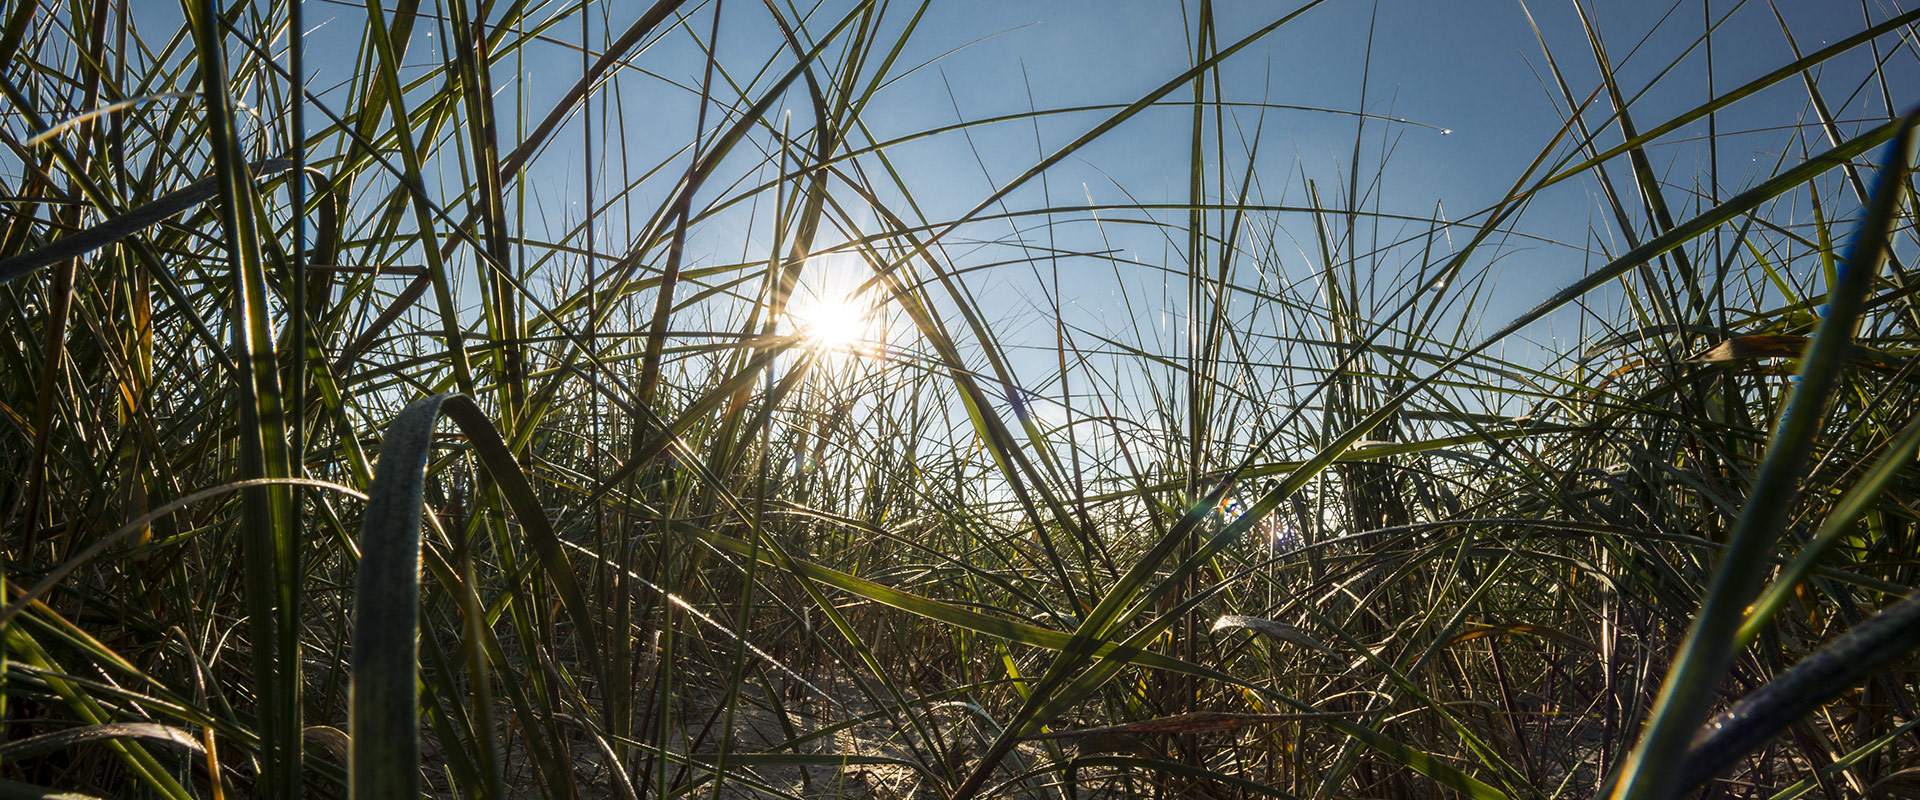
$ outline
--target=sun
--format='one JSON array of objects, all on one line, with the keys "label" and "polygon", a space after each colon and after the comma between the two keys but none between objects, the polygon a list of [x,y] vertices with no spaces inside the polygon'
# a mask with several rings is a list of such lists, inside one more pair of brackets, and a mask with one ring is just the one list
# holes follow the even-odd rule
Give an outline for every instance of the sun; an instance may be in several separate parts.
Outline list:
[{"label": "sun", "polygon": [[809,344],[820,349],[839,350],[851,349],[863,342],[867,336],[869,310],[861,303],[848,296],[842,296],[835,298],[815,298],[797,305],[791,312],[797,331]]}]

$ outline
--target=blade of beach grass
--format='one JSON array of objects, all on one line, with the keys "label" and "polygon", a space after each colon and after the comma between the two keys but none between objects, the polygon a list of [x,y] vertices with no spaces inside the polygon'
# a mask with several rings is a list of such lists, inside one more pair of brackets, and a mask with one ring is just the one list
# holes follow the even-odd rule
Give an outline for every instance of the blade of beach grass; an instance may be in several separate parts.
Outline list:
[{"label": "blade of beach grass", "polygon": [[1866,513],[1901,470],[1912,465],[1916,448],[1920,446],[1920,419],[1910,423],[1886,445],[1884,455],[1835,505],[1813,537],[1809,539],[1793,562],[1782,569],[1758,600],[1745,612],[1745,618],[1734,640],[1736,650],[1748,646],[1766,629],[1774,615],[1785,605],[1813,568],[1835,543],[1850,531],[1862,514]]},{"label": "blade of beach grass", "polygon": [[1703,722],[1734,654],[1734,643],[1746,607],[1760,587],[1761,571],[1786,518],[1802,468],[1820,430],[1828,399],[1835,389],[1866,297],[1886,253],[1892,227],[1898,217],[1911,159],[1914,127],[1920,124],[1920,112],[1913,112],[1886,126],[1896,129],[1876,178],[1872,200],[1850,246],[1839,284],[1829,292],[1827,310],[1803,361],[1799,381],[1790,392],[1782,418],[1766,448],[1764,461],[1705,598],[1666,678],[1644,734],[1618,771],[1612,795],[1616,800],[1664,800],[1684,790],[1680,768],[1687,744]]},{"label": "blade of beach grass", "polygon": [[421,508],[433,430],[445,397],[435,395],[410,404],[387,426],[363,518],[353,611],[349,797],[355,800],[413,797],[420,795],[419,702],[417,694]]},{"label": "blade of beach grass", "polygon": [[190,733],[179,728],[153,723],[110,723],[79,727],[7,742],[0,746],[0,759],[17,759],[99,741],[115,739],[138,739],[157,744],[168,744],[195,751],[204,752],[201,742]]},{"label": "blade of beach grass", "polygon": [[386,22],[387,13],[379,0],[369,0],[367,8],[368,35],[378,56],[375,67],[377,79],[382,83],[381,95],[388,107],[393,123],[390,130],[401,153],[404,172],[400,182],[412,210],[421,253],[426,257],[427,276],[432,285],[441,322],[441,332],[460,391],[472,395],[475,391],[474,379],[464,344],[465,336],[453,295],[451,276],[435,234],[434,213],[427,192],[417,131],[411,129],[405,94],[397,74],[401,70],[395,33]]},{"label": "blade of beach grass", "polygon": [[[122,240],[166,219],[182,214],[208,200],[222,196],[224,176],[206,178],[83,230],[55,240],[39,248],[0,261],[0,283],[17,279],[46,266],[68,259],[74,259]],[[290,169],[293,162],[283,159],[271,159],[247,165],[253,180],[259,181]]]},{"label": "blade of beach grass", "polygon": [[[245,372],[234,376],[240,385],[242,479],[278,479],[292,477],[264,260],[258,220],[260,202],[240,151],[233,101],[229,93],[223,38],[217,30],[218,6],[211,0],[183,0],[197,49],[212,154],[220,179],[218,210],[224,232],[235,305],[231,317],[234,345]],[[303,796],[303,724],[302,703],[300,520],[289,487],[270,485],[247,488],[242,497],[247,599],[253,641],[250,654],[256,683],[262,745],[260,760],[265,795],[290,800]]]},{"label": "blade of beach grass", "polygon": [[442,413],[456,423],[537,553],[546,578],[554,584],[579,638],[587,666],[598,674],[604,668],[590,607],[573,576],[572,568],[527,478],[490,421],[475,402],[462,394],[428,396],[409,405],[388,426],[364,518],[360,547],[361,558],[354,599],[351,792],[355,798],[413,797],[420,786],[419,702],[416,692],[421,555],[420,522],[433,429]]}]

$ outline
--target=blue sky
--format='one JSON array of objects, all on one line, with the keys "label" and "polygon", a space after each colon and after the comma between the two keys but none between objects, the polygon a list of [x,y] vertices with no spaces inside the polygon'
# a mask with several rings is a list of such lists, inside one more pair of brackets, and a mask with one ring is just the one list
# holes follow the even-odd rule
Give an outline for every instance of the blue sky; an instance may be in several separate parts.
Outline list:
[{"label": "blue sky", "polygon": [[[1496,203],[1561,127],[1566,112],[1528,12],[1575,95],[1583,98],[1600,85],[1583,27],[1571,3],[1482,0],[1377,3],[1329,0],[1234,56],[1220,73],[1227,100],[1357,111],[1419,123],[1360,122],[1349,114],[1276,109],[1265,112],[1257,165],[1259,195],[1266,203],[1302,205],[1311,179],[1326,204],[1341,204],[1356,153],[1367,208],[1419,218],[1438,213],[1457,221]],[[920,67],[881,90],[863,118],[878,139],[1027,110],[1131,102],[1189,67],[1197,3],[969,0],[931,5],[894,72]],[[1044,270],[1058,266],[1067,278],[1059,298],[1070,323],[1089,333],[1131,337],[1146,350],[1175,354],[1183,345],[1183,288],[1166,272],[1184,269],[1179,240],[1163,231],[1095,229],[1088,214],[1068,214],[1052,232],[1054,246],[1090,250],[1116,246],[1130,263],[1088,259],[982,268],[963,277],[1004,345],[1045,349],[1053,340]],[[1696,44],[1709,16],[1720,21],[1713,56],[1714,90],[1724,92],[1794,59],[1772,8],[1757,0],[1603,3],[1590,11],[1620,79],[1642,130],[1709,99],[1706,52]],[[1504,240],[1475,266],[1493,271],[1492,295],[1467,323],[1491,329],[1628,247],[1593,181],[1582,178],[1543,194],[1512,227],[1536,238]],[[1190,111],[1171,107],[1144,112],[1008,198],[1011,210],[1083,203],[1181,203],[1187,196]],[[997,124],[920,140],[888,151],[914,200],[932,221],[948,220],[1112,112],[1094,111]],[[1803,144],[1792,127],[1808,122],[1806,88],[1791,79],[1719,113],[1721,198],[1773,173],[1783,150],[1825,149],[1817,136]],[[636,163],[652,163],[689,136],[694,105],[685,90],[629,75],[619,84],[631,112],[626,146]],[[1687,198],[1707,180],[1704,121],[1669,135],[1649,152],[1680,220],[1698,210]],[[779,45],[760,4],[729,3],[721,23],[721,63],[732,73],[751,76]],[[1804,53],[1864,28],[1861,10],[1803,1],[1777,6]],[[1859,94],[1869,50],[1825,64],[1818,79],[1842,120],[1886,116],[1876,89]],[[965,242],[1038,234],[998,221],[966,226],[951,237],[944,255],[957,270],[1019,256],[1019,251]],[[1303,214],[1276,214],[1277,273],[1296,283],[1312,272],[1311,237]],[[1225,0],[1214,4],[1222,41],[1231,44],[1298,5]],[[687,36],[675,34],[634,61],[688,86],[697,83],[701,63]],[[698,258],[722,262],[767,249],[766,230],[720,223],[696,246]],[[531,97],[551,94],[577,70],[577,54],[529,49]],[[548,201],[577,189],[579,156],[564,137],[546,156]],[[1552,350],[1593,335],[1572,308],[1527,335]],[[1228,142],[1229,185],[1246,169],[1244,151],[1261,111],[1234,110]],[[1916,101],[1913,60],[1910,53],[1890,66],[1896,103]],[[1405,266],[1405,247],[1360,266],[1391,282]],[[1420,233],[1418,223],[1388,223],[1361,235],[1388,241]],[[622,28],[636,7],[604,6],[594,30]],[[850,4],[826,2],[814,10],[808,27],[821,31]],[[1590,125],[1604,126],[1611,108],[1603,97],[1587,115]],[[895,4],[887,31],[897,31],[912,7]],[[1031,373],[1046,375],[1050,356],[1035,352]],[[1186,216],[1175,209],[1151,216],[1177,226]],[[710,19],[703,7],[689,18],[703,32]],[[804,106],[794,105],[796,131],[808,124]],[[1611,127],[1598,136],[1603,147],[1620,139]],[[1597,292],[1596,303],[1617,301],[1618,290]],[[620,241],[619,214],[604,241]],[[1632,182],[1616,165],[1616,184]],[[897,193],[880,191],[900,211]]]},{"label": "blue sky", "polygon": [[[1528,13],[1578,97],[1600,85],[1580,20],[1572,3],[1504,0],[1326,0],[1232,58],[1219,73],[1226,100],[1366,113],[1414,122],[1359,121],[1350,113],[1236,107],[1228,116],[1226,185],[1237,186],[1259,124],[1256,195],[1265,204],[1302,205],[1311,180],[1325,205],[1339,207],[1356,166],[1367,209],[1419,219],[1440,213],[1457,221],[1496,203],[1560,128],[1565,111]],[[1198,3],[1157,0],[952,0],[933,3],[863,119],[879,140],[997,115],[1135,100],[1189,67]],[[1168,232],[1186,219],[1178,209],[1100,217],[1158,220],[1171,228],[1097,226],[1089,212],[1058,215],[1053,230],[1034,229],[1037,218],[971,224],[954,233],[941,255],[957,270],[1006,345],[1050,348],[1052,301],[1084,333],[1132,336],[1143,349],[1172,355],[1184,347],[1183,239]],[[1723,92],[1794,59],[1774,9],[1763,0],[1589,3],[1617,74],[1643,130],[1709,98],[1705,50],[1694,46],[1708,18],[1722,19],[1713,54],[1714,90]],[[690,1],[684,22],[643,50],[595,96],[599,141],[594,172],[600,198],[664,160],[663,178],[633,179],[629,198],[598,213],[596,243],[603,254],[620,254],[683,168],[671,155],[693,137],[703,59],[690,30],[705,36],[714,6]],[[1582,178],[1544,193],[1512,227],[1535,238],[1504,239],[1475,265],[1497,276],[1477,316],[1492,328],[1627,247],[1593,180]],[[887,151],[915,205],[933,222],[948,220],[1113,112],[1091,111],[977,127],[918,140]],[[1187,197],[1191,110],[1170,106],[1144,112],[1007,198],[1008,209],[1081,204],[1182,203]],[[1719,113],[1719,196],[1725,197],[1776,171],[1774,159],[1827,146],[1808,127],[1806,88],[1791,79]],[[514,118],[541,116],[580,73],[578,5],[547,2],[530,16],[561,19],[546,35],[494,67],[503,138],[514,140]],[[583,218],[584,155],[577,115],[534,163],[513,200],[524,200],[530,238],[560,240]],[[761,89],[791,63],[762,3],[731,1],[723,6],[718,53],[723,74]],[[311,86],[323,90],[353,77],[364,8],[350,3],[307,1]],[[702,227],[689,243],[692,266],[766,257],[776,249],[764,208],[750,220],[745,206]],[[1776,6],[1804,53],[1898,12],[1872,5],[1788,0]],[[1687,198],[1709,175],[1702,121],[1670,135],[1648,151],[1681,220],[1697,209]],[[1298,286],[1316,268],[1308,216],[1273,213],[1262,233],[1278,244],[1239,273]],[[1861,48],[1820,68],[1819,83],[1843,121],[1886,117],[1877,86],[1862,86],[1871,51]],[[1213,5],[1222,42],[1231,43],[1300,6],[1291,2],[1220,0]],[[648,3],[620,2],[588,5],[590,39],[597,43],[627,26]],[[1006,243],[1014,237],[1073,250],[1115,249],[1120,260],[1086,257],[1036,261]],[[854,4],[832,0],[814,6],[779,5],[817,35]],[[1404,278],[1412,245],[1364,259],[1357,268],[1388,283]],[[1912,51],[1888,66],[1895,105],[1920,102]],[[420,26],[407,61],[420,73],[445,62],[432,24]],[[1528,335],[1539,342],[1586,335],[1572,310]],[[767,168],[764,133],[740,151],[728,179]],[[1360,231],[1369,243],[1419,235],[1419,222],[1386,222]],[[810,124],[801,93],[793,90],[781,104],[797,134]],[[881,36],[896,36],[914,6],[887,4]],[[697,200],[704,207],[741,191],[717,180]],[[877,180],[877,192],[895,214],[909,207],[901,193]],[[172,3],[139,4],[163,31]],[[878,225],[850,194],[842,194],[860,227]],[[1611,107],[1602,98],[1588,122],[1602,126]],[[557,272],[578,270],[566,257],[554,257]],[[1065,280],[1050,300],[1055,267]],[[1465,228],[1438,247],[1464,242]],[[1031,262],[985,267],[1016,256]],[[707,135],[722,116],[714,106]],[[324,96],[346,106],[344,92]]]},{"label": "blue sky", "polygon": [[[1370,121],[1361,166],[1378,172],[1382,208],[1425,216],[1438,201],[1456,218],[1494,203],[1556,131],[1564,114],[1528,18],[1530,11],[1578,95],[1596,87],[1595,70],[1571,3],[1462,0],[1371,2],[1328,0],[1233,58],[1223,71],[1227,99],[1367,112],[1447,128],[1451,134]],[[866,119],[882,138],[988,116],[1095,103],[1128,103],[1190,65],[1190,30],[1198,4],[1152,0],[967,0],[933,3],[899,63],[926,66],[892,84],[877,98]],[[1722,91],[1792,60],[1772,11],[1760,0],[1689,0],[1675,4],[1635,1],[1601,3],[1593,12],[1627,93],[1638,93],[1700,35],[1705,9],[1717,18],[1734,10],[1716,39],[1715,80]],[[1102,113],[1057,116],[1029,122],[981,128],[904,148],[920,200],[956,212],[1049,150],[1087,129]],[[1082,198],[1081,185],[1118,184],[1145,202],[1185,197],[1187,112],[1168,108],[1144,114],[1047,176],[1053,190]],[[1298,111],[1272,111],[1258,169],[1270,190],[1301,173],[1337,186],[1353,154],[1354,117]],[[694,102],[684,89],[630,73],[606,90],[623,95],[631,163],[648,165],[692,134]],[[494,71],[504,113],[515,113],[513,91],[524,91],[527,112],[537,114],[579,74],[577,50],[538,41]],[[362,9],[350,4],[308,0],[312,87],[331,87],[351,75]],[[722,66],[750,76],[779,45],[761,3],[727,3],[720,36]],[[1698,48],[1633,107],[1643,128],[1707,99],[1703,51]],[[1860,29],[1861,10],[1838,3],[1792,0],[1778,6],[1804,52]],[[1806,94],[1795,80],[1721,112],[1721,131],[1799,123]],[[577,120],[536,163],[540,198],[553,214],[580,189]],[[1729,191],[1768,171],[1753,160],[1778,153],[1790,133],[1776,130],[1722,139],[1722,181]],[[683,27],[632,60],[633,66],[688,84],[697,83],[701,61]],[[1571,186],[1529,215],[1544,235],[1576,235],[1588,229],[1591,187]],[[1222,40],[1230,42],[1298,6],[1261,0],[1223,0],[1214,4]],[[592,36],[622,29],[647,3],[594,4]],[[1854,90],[1865,48],[1858,57],[1829,65],[1821,81],[1838,98]],[[1697,173],[1701,147],[1682,144],[1654,148],[1680,174]],[[548,36],[572,41],[579,35],[573,6],[549,2],[535,16],[566,16]],[[422,25],[408,62],[427,66],[443,58],[429,26]],[[1871,91],[1839,116],[1884,115]],[[705,34],[710,5],[688,3],[688,24]],[[812,10],[815,19],[835,19],[849,3],[829,1]],[[178,18],[173,3],[139,4],[141,13]],[[912,7],[897,2],[888,11],[897,29]],[[1911,58],[1893,61],[1897,75],[1912,77]],[[1381,169],[1381,133],[1394,150]],[[1536,276],[1543,283],[1564,282],[1549,268]],[[1704,135],[1704,123],[1668,139]]]}]

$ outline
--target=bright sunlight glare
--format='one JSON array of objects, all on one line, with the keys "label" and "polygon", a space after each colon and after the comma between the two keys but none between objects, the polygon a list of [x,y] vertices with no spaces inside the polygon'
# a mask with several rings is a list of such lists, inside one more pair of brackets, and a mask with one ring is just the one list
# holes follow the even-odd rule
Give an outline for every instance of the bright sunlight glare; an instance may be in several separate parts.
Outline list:
[{"label": "bright sunlight glare", "polygon": [[842,296],[837,298],[821,298],[806,302],[792,310],[797,329],[813,346],[824,349],[849,349],[866,339],[868,325],[867,309],[850,297]]}]

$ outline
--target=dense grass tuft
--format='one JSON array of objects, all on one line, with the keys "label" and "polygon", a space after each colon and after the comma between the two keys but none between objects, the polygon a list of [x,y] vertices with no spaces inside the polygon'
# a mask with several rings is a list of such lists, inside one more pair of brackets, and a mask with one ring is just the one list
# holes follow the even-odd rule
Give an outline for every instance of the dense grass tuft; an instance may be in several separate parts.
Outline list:
[{"label": "dense grass tuft", "polygon": [[[926,96],[970,88],[931,3],[422,4],[310,5],[77,1],[1,8],[0,290],[9,342],[0,348],[0,795],[28,797],[1040,797],[1768,797],[1897,795],[1920,769],[1919,645],[1920,317],[1912,208],[1914,12],[1868,11],[1852,31],[1815,41],[1772,12],[1793,56],[1734,84],[1709,54],[1759,9],[1694,2],[1703,34],[1672,15],[1622,58],[1585,5],[1530,42],[1558,129],[1496,171],[1514,182],[1465,216],[1393,195],[1404,138],[1451,132],[1383,113],[1369,50],[1350,106],[1309,109],[1254,90],[1241,66],[1342,5],[1320,0],[1260,12],[1184,3],[1183,62],[1131,97],[1040,106],[1029,83],[1024,112],[926,122]],[[1290,114],[1352,126],[1330,170],[1278,144]],[[1756,172],[1725,176],[1720,152],[1752,145],[1729,116],[1782,133]],[[1170,188],[1151,189],[1136,168],[1156,158]]]}]

